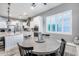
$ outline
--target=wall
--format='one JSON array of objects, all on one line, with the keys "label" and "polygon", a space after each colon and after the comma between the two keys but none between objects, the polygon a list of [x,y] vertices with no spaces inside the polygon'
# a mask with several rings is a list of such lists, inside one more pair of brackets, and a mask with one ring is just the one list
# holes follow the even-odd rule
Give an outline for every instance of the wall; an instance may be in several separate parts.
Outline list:
[{"label": "wall", "polygon": [[31,28],[35,28],[33,27],[37,26],[39,27],[39,32],[43,32],[43,24],[42,17],[40,16],[36,16],[38,17],[34,17],[33,20],[32,22],[31,20],[31,26],[30,24]]},{"label": "wall", "polygon": [[44,26],[43,31],[45,34],[46,28],[46,18],[45,20],[46,16],[48,16],[52,15],[62,12],[69,10],[72,10],[72,35],[60,34],[53,34],[52,32],[51,36],[54,38],[59,39],[63,38],[68,42],[73,42],[75,36],[79,36],[79,24],[78,26],[79,18],[79,4],[77,3],[64,3],[66,4],[62,4],[58,6],[47,11],[40,14],[38,15],[43,17],[43,28]]},{"label": "wall", "polygon": [[39,16],[36,17],[34,17],[32,22],[31,20],[31,26],[30,24],[31,28],[34,28],[35,25],[39,26],[40,24]]}]

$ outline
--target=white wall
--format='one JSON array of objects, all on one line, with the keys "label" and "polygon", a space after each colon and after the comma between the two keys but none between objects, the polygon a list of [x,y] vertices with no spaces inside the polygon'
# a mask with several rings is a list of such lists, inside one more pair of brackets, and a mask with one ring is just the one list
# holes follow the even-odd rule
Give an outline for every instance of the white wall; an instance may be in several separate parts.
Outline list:
[{"label": "white wall", "polygon": [[52,15],[63,12],[68,10],[72,10],[72,35],[62,34],[60,34],[50,33],[53,38],[61,40],[59,39],[63,38],[68,42],[72,42],[73,44],[74,38],[75,37],[77,37],[75,36],[79,37],[79,24],[78,26],[79,22],[79,4],[77,3],[65,3],[63,4],[58,6],[47,11],[43,13],[39,14],[39,16],[42,16],[44,21],[43,23],[44,23],[43,27],[45,28],[43,28],[45,33],[46,29],[46,17]]},{"label": "white wall", "polygon": [[36,16],[38,17],[34,17],[33,20],[33,22],[32,20],[30,24],[31,28],[34,28],[34,26],[38,26],[39,28],[39,32],[43,32],[43,20],[41,16]]},{"label": "white wall", "polygon": [[34,28],[35,25],[39,26],[39,17],[37,17],[39,16],[35,17],[34,17],[32,22],[31,20],[30,27],[33,28]]}]

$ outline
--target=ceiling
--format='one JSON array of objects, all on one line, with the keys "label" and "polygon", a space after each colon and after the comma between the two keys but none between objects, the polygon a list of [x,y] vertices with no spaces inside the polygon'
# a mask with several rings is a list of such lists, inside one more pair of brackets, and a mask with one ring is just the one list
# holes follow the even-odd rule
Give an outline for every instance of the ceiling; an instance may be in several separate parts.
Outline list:
[{"label": "ceiling", "polygon": [[[32,4],[33,3],[11,3],[10,10],[10,17],[21,19],[26,19],[27,17],[31,17],[43,12],[55,7],[61,4],[62,3],[47,3],[47,5],[43,5],[42,3],[35,3],[38,5],[33,9],[31,8]],[[3,16],[8,16],[8,4],[6,3],[0,3],[0,15]]]}]

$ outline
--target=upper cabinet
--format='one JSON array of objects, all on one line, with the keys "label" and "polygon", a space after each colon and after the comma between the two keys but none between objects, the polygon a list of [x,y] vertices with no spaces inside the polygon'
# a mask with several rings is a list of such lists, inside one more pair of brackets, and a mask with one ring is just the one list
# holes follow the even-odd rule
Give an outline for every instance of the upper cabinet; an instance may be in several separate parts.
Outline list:
[{"label": "upper cabinet", "polygon": [[7,18],[0,17],[0,29],[7,28]]}]

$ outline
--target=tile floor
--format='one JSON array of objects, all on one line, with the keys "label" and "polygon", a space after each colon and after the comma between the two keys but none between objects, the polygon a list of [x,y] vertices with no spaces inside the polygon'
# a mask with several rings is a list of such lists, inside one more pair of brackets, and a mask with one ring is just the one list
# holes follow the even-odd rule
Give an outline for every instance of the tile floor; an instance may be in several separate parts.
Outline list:
[{"label": "tile floor", "polygon": [[[4,50],[0,49],[0,56],[20,56],[18,48],[19,47],[15,48],[7,52],[4,52]],[[68,56],[77,56],[77,51],[76,46],[74,46],[66,45],[65,54],[63,55]]]},{"label": "tile floor", "polygon": [[[68,44],[66,44],[65,54],[63,55],[68,56],[79,56],[79,46],[77,45],[73,46]],[[0,49],[0,56],[20,56],[20,54],[18,48],[18,47],[15,48],[7,52],[4,51],[4,49]],[[25,37],[25,39],[26,39],[26,38]]]}]

